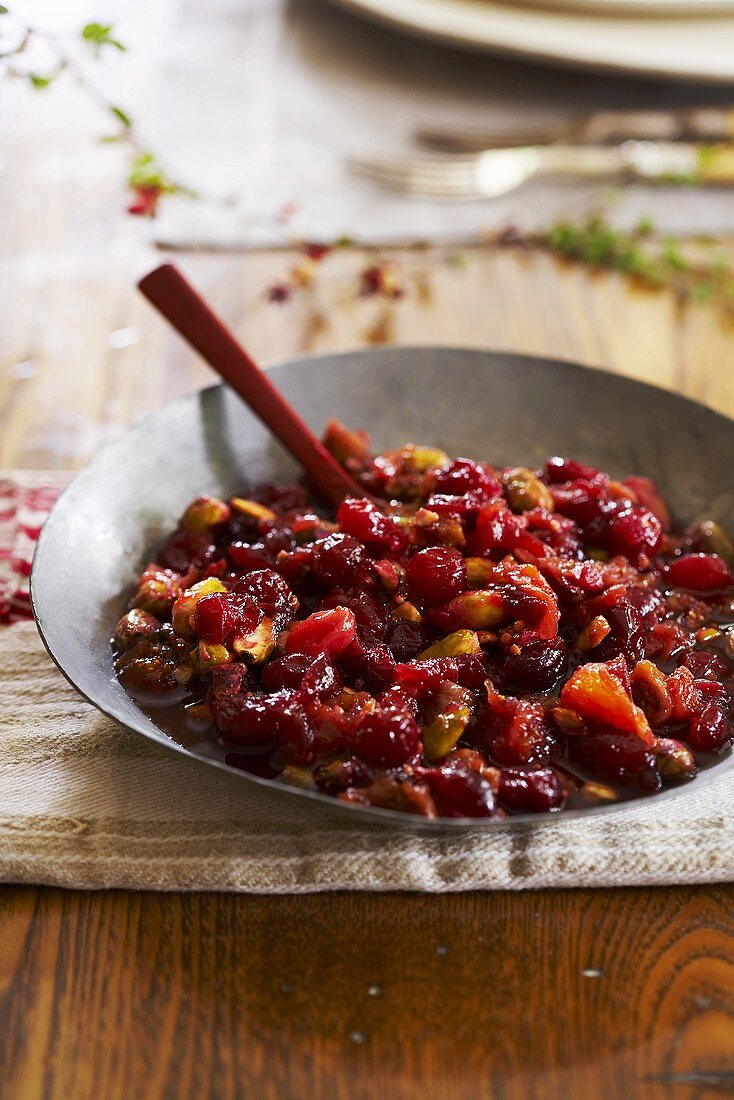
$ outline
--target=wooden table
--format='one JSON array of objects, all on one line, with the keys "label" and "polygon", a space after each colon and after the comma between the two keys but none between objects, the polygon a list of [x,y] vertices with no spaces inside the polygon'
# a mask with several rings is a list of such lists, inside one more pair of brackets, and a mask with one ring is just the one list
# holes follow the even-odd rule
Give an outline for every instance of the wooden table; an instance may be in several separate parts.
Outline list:
[{"label": "wooden table", "polygon": [[[734,886],[425,896],[338,895],[259,898],[221,895],[89,894],[7,886],[0,891],[0,1056],[2,1095],[9,1100],[248,1097],[299,1100],[303,1097],[396,1100],[524,1100],[561,1097],[571,1100],[701,1100],[734,1092]],[[21,116],[7,144],[14,170],[0,177],[0,466],[77,468],[105,441],[166,399],[208,382],[206,371],[131,291],[135,276],[157,259],[122,214],[115,152],[88,177],[41,179],[37,147],[24,139]],[[635,292],[620,277],[561,267],[548,257],[486,249],[473,252],[463,267],[439,262],[428,253],[404,258],[410,273],[407,297],[398,302],[356,298],[353,284],[366,258],[348,250],[330,259],[318,282],[281,307],[264,301],[264,289],[286,273],[294,258],[282,253],[181,258],[187,269],[219,305],[256,354],[273,359],[295,353],[381,342],[467,344],[568,357],[676,388],[734,415],[733,331],[707,306],[682,312],[669,294]],[[88,135],[61,129],[66,154],[90,157]],[[52,147],[61,140],[50,124],[44,137]]]}]

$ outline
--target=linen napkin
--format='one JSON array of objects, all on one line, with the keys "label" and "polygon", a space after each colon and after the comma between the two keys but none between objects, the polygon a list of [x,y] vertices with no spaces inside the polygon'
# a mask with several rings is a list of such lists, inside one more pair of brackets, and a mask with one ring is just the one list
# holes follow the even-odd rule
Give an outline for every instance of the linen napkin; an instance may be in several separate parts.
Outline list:
[{"label": "linen napkin", "polygon": [[215,890],[260,893],[301,893],[340,889],[444,892],[477,889],[670,884],[734,881],[734,783],[729,776],[688,789],[673,800],[639,802],[606,816],[567,821],[562,815],[536,823],[480,827],[471,833],[414,835],[395,829],[349,821],[313,819],[308,809],[246,788],[244,784],[159,747],[99,714],[72,689],[54,667],[27,617],[27,562],[40,516],[58,488],[59,479],[17,474],[0,479],[0,590],[5,592],[6,620],[17,620],[0,631],[0,880],[84,888],[122,887],[168,890]]}]

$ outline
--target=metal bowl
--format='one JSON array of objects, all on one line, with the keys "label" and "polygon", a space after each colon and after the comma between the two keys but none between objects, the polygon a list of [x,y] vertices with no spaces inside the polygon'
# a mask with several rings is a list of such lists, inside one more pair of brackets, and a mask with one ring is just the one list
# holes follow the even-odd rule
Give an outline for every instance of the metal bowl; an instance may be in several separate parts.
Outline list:
[{"label": "metal bowl", "polygon": [[[599,466],[614,475],[647,474],[658,482],[678,518],[686,523],[709,517],[734,530],[734,422],[692,401],[648,385],[567,362],[478,350],[443,348],[388,348],[297,360],[271,368],[273,381],[317,433],[331,415],[368,430],[379,450],[411,440],[435,444],[450,453],[485,459],[495,464],[538,464],[557,452]],[[216,386],[166,405],[103,450],[76,477],[54,506],[38,541],[31,579],[33,610],[47,650],[69,681],[101,711],[155,742],[228,772],[246,790],[255,785],[317,812],[416,829],[461,830],[495,828],[494,821],[440,819],[434,822],[391,811],[347,805],[331,797],[286,786],[225,765],[222,751],[208,742],[191,743],[158,727],[116,680],[109,638],[142,569],[191,499],[202,493],[230,496],[255,482],[296,477],[299,469],[230,389]],[[695,789],[734,767],[732,755],[694,780]],[[623,804],[561,814],[568,821],[581,815],[617,812]],[[653,796],[657,801],[686,794],[689,784]],[[559,820],[559,816],[522,815],[511,822]]]}]

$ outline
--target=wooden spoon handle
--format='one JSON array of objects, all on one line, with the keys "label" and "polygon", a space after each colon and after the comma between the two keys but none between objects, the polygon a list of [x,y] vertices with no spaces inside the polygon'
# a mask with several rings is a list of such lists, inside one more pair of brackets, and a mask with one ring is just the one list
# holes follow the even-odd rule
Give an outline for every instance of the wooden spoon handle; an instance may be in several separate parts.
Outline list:
[{"label": "wooden spoon handle", "polygon": [[326,499],[336,506],[346,497],[367,495],[351,478],[271,383],[263,372],[177,268],[173,264],[165,263],[147,274],[138,284],[142,293],[209,364],[239,395],[305,469]]}]

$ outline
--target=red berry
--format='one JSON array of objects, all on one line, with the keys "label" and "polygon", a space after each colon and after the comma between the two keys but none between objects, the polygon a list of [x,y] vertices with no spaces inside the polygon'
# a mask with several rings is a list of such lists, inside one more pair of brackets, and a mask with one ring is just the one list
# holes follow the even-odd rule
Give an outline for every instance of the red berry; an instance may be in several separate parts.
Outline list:
[{"label": "red berry", "polygon": [[337,512],[337,523],[342,530],[374,549],[383,550],[387,548],[395,549],[401,546],[405,541],[403,533],[393,519],[386,515],[377,507],[365,499],[351,498],[343,501]]},{"label": "red berry", "polygon": [[496,502],[481,508],[477,516],[476,527],[470,542],[471,552],[479,555],[493,552],[506,553],[515,549],[526,525],[524,517],[514,514],[503,502]]},{"label": "red berry", "polygon": [[458,818],[491,817],[495,814],[495,804],[494,793],[489,782],[476,772],[449,768],[431,770],[425,775],[442,816]]},{"label": "red berry", "polygon": [[162,565],[184,575],[190,567],[201,568],[211,563],[218,555],[216,547],[209,536],[205,534],[196,534],[188,531],[180,530],[173,535],[165,545],[159,556]]},{"label": "red berry", "polygon": [[228,546],[227,555],[233,567],[240,571],[251,571],[269,568],[271,563],[267,555],[267,551],[263,543],[249,544],[239,541],[235,541]]},{"label": "red berry", "polygon": [[276,692],[284,690],[297,690],[300,686],[305,675],[313,663],[313,658],[301,653],[294,653],[285,655],[266,664],[262,671],[263,684],[268,692]]},{"label": "red berry", "polygon": [[726,562],[717,554],[696,553],[683,556],[670,562],[666,568],[667,579],[674,585],[698,591],[713,591],[728,587],[734,583],[734,579]]},{"label": "red berry", "polygon": [[572,460],[556,457],[550,457],[546,464],[546,478],[551,483],[560,483],[575,480],[590,480],[598,476],[598,471],[591,467]]},{"label": "red berry", "polygon": [[421,550],[412,557],[407,565],[406,572],[409,591],[413,599],[426,604],[434,604],[446,602],[466,589],[466,564],[458,550],[447,547],[438,546]]},{"label": "red berry", "polygon": [[563,800],[563,789],[556,773],[552,769],[548,768],[528,772],[515,769],[501,769],[499,780],[498,799],[504,806],[513,811],[537,813],[549,811],[560,806]]},{"label": "red berry", "polygon": [[594,776],[606,781],[628,785],[637,785],[640,789],[650,792],[660,788],[661,778],[653,753],[633,734],[611,729],[600,729],[590,733],[585,733],[569,740],[570,758]]},{"label": "red berry", "polygon": [[420,736],[418,728],[412,716],[404,711],[381,710],[366,714],[360,721],[353,735],[353,752],[367,764],[378,767],[395,768],[405,764],[415,756],[420,747]]},{"label": "red berry", "polygon": [[633,507],[615,512],[608,517],[604,542],[613,555],[623,555],[636,565],[642,556],[651,557],[658,548],[662,532],[661,523],[652,512],[640,507]]},{"label": "red berry", "polygon": [[527,641],[517,640],[521,652],[508,654],[503,669],[504,683],[516,689],[539,692],[550,690],[563,674],[567,664],[567,647],[561,638],[543,639],[531,635]]},{"label": "red berry", "polygon": [[437,471],[433,481],[433,489],[436,494],[455,496],[463,496],[467,494],[480,494],[484,501],[498,499],[501,495],[501,486],[487,465],[464,458],[457,458],[447,466]]},{"label": "red berry", "polygon": [[357,640],[341,657],[340,666],[352,685],[359,690],[363,688],[374,694],[379,694],[394,682],[396,666],[393,656],[387,646],[381,645],[366,646]]},{"label": "red berry", "polygon": [[323,653],[335,659],[347,650],[356,637],[357,624],[354,613],[345,607],[337,607],[332,610],[317,612],[302,621],[295,623],[286,636],[284,643],[285,653],[300,653],[313,656]]},{"label": "red berry", "polygon": [[250,634],[259,624],[263,617],[262,612],[253,599],[234,593],[213,593],[202,597],[197,603],[193,618],[193,627],[197,634],[206,641],[221,645],[227,644],[233,637]]},{"label": "red berry", "polygon": [[235,584],[235,591],[255,600],[266,616],[272,617],[278,614],[292,611],[296,602],[288,583],[276,572],[272,569],[260,569],[249,573]]},{"label": "red berry", "polygon": [[684,739],[695,749],[702,751],[714,751],[722,747],[731,737],[731,727],[726,715],[715,701],[705,704],[702,710],[691,718],[688,732]]},{"label": "red berry", "polygon": [[335,533],[314,544],[314,572],[317,579],[325,588],[330,589],[338,585],[348,585],[354,581],[359,566],[364,558],[364,550],[360,542],[349,534]]},{"label": "red berry", "polygon": [[565,484],[553,486],[552,490],[556,511],[571,519],[583,529],[600,519],[608,502],[606,491],[606,475],[598,475],[589,480],[577,479]]}]

